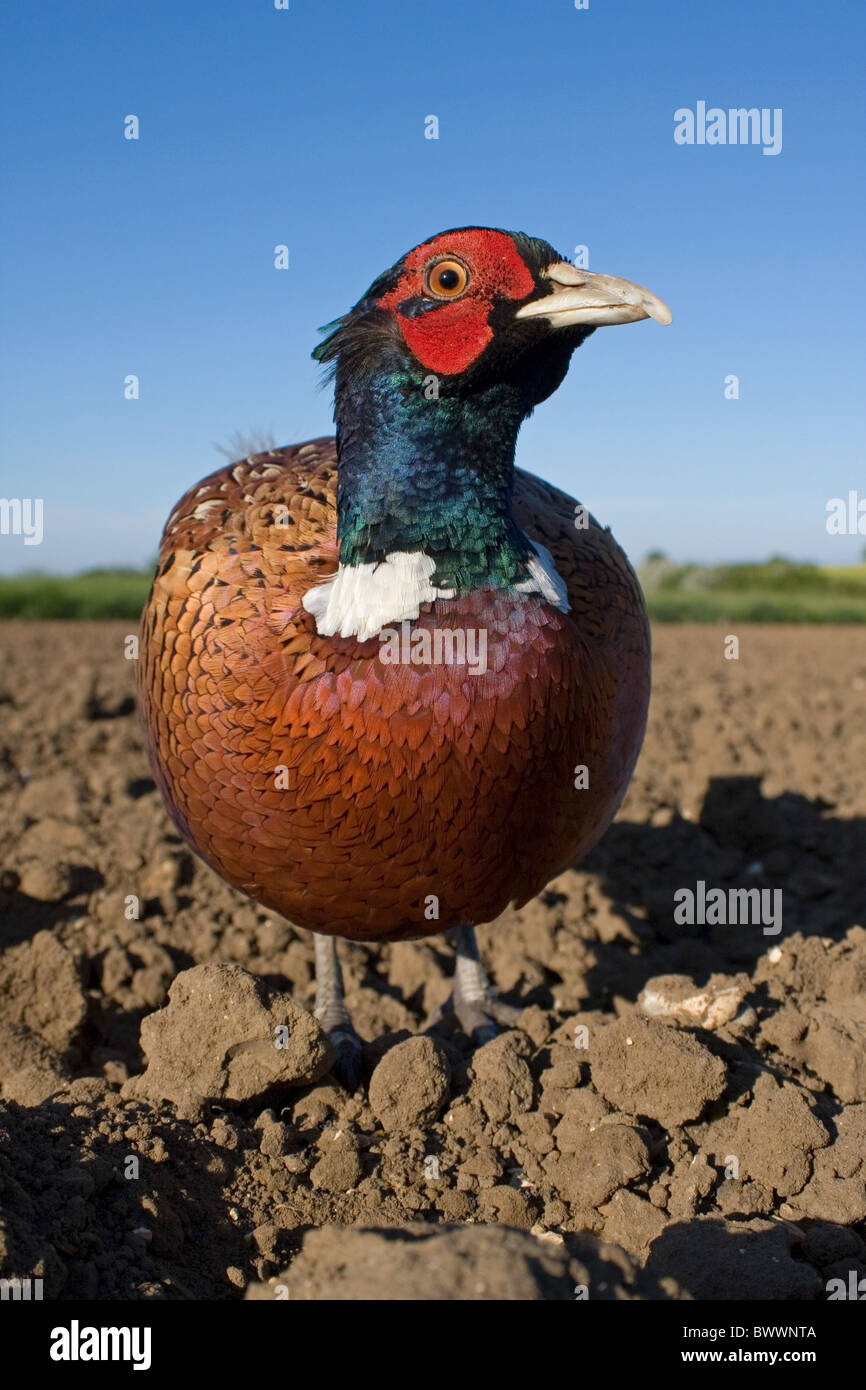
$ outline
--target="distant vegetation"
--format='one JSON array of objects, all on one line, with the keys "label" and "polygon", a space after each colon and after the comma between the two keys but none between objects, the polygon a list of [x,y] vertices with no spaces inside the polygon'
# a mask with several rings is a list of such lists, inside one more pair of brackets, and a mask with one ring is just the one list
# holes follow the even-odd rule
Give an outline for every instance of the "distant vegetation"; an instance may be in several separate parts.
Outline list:
[{"label": "distant vegetation", "polygon": [[652,619],[661,622],[692,621],[819,622],[866,622],[866,565],[830,568],[792,562],[780,556],[763,563],[721,565],[712,567],[674,564],[661,552],[653,552],[638,569]]},{"label": "distant vegetation", "polygon": [[150,589],[153,572],[124,568],[92,570],[73,577],[63,577],[35,574],[0,579],[0,618],[12,618],[41,620],[54,619],[138,619]]},{"label": "distant vegetation", "polygon": [[[712,567],[674,564],[661,551],[650,554],[638,570],[653,621],[866,622],[866,565],[828,568],[776,558],[762,564],[737,564]],[[39,574],[0,579],[0,618],[38,619],[137,619],[147,597],[153,570],[101,569],[66,578]]]}]

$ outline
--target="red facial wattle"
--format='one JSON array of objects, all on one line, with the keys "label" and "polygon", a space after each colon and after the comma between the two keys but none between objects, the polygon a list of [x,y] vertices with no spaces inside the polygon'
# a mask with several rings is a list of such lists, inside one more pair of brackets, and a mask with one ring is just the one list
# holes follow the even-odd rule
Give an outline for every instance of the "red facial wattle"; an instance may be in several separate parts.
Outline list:
[{"label": "red facial wattle", "polygon": [[[494,304],[501,299],[520,301],[532,292],[535,281],[510,236],[499,231],[487,229],[472,229],[440,236],[414,249],[406,259],[403,273],[397,285],[379,301],[379,306],[393,313],[407,346],[419,362],[431,372],[444,375],[460,374],[478,358],[494,337],[488,319]],[[464,262],[471,274],[471,282],[465,293],[453,300],[444,299],[428,312],[413,316],[400,314],[399,305],[425,295],[424,272],[432,259],[454,255]]]}]

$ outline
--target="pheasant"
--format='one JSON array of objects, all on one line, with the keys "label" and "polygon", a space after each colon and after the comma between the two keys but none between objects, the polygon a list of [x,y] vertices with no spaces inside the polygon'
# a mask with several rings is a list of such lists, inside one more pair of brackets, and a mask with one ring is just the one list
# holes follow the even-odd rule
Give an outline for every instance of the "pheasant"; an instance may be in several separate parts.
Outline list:
[{"label": "pheasant", "polygon": [[563,382],[573,352],[598,326],[672,317],[660,299],[629,281],[577,269],[542,239],[471,226],[442,233],[415,247],[374,282],[352,310],[330,324],[313,355],[334,376],[336,436],[260,453],[218,470],[188,491],[169,516],[141,626],[140,705],[153,774],[176,826],[196,852],[231,885],[315,935],[316,1015],[337,1048],[337,1073],[351,1082],[360,1078],[360,1044],[345,1004],[335,938],[387,943],[449,931],[457,945],[451,1020],[477,1043],[516,1020],[520,1010],[497,998],[480,959],[473,928],[530,899],[599,840],[623,799],[643,740],[649,696],[650,646],[646,609],[636,575],[608,530],[565,493],[514,466],[516,437],[522,421]]}]

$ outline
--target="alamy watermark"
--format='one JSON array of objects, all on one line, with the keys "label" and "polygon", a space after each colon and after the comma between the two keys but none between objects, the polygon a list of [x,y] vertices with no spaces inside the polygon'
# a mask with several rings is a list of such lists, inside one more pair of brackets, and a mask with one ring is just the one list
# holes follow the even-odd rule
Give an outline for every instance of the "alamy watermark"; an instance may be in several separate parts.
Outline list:
[{"label": "alamy watermark", "polygon": [[706,101],[698,100],[695,108],[678,108],[674,113],[674,142],[680,145],[761,145],[763,155],[778,155],[782,150],[782,108],[728,108],[708,107]]},{"label": "alamy watermark", "polygon": [[762,925],[763,935],[778,935],[782,927],[782,889],[708,888],[705,881],[698,880],[694,889],[680,888],[674,891],[674,921],[680,925]]},{"label": "alamy watermark", "polygon": [[0,1278],[0,1300],[24,1301],[43,1300],[43,1278],[19,1277]]},{"label": "alamy watermark", "polygon": [[825,509],[828,514],[825,525],[828,533],[838,535],[866,535],[866,496],[860,497],[856,489],[851,489],[848,493],[847,500],[843,498],[833,498],[827,501]]},{"label": "alamy watermark", "polygon": [[24,545],[38,545],[42,543],[43,535],[43,498],[0,498],[0,535],[24,536]]},{"label": "alamy watermark", "polygon": [[49,1356],[54,1361],[118,1361],[131,1362],[134,1371],[147,1370],[151,1367],[152,1328],[124,1325],[107,1327],[82,1326],[77,1319],[72,1319],[69,1325],[58,1325],[52,1329]]},{"label": "alamy watermark", "polygon": [[487,670],[487,629],[458,628],[450,629],[415,627],[405,619],[399,629],[391,627],[384,628],[379,632],[380,647],[379,658],[384,665],[410,664],[415,665],[461,665],[467,667],[471,675],[483,675]]}]

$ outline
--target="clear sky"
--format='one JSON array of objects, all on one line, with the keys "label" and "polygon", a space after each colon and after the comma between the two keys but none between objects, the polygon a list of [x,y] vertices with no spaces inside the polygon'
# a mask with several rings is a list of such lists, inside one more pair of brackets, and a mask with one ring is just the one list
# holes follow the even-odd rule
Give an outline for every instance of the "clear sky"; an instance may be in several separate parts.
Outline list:
[{"label": "clear sky", "polygon": [[[0,536],[0,572],[148,562],[167,514],[182,491],[223,462],[213,447],[237,430],[271,430],[283,444],[330,432],[331,402],[310,355],[320,326],[344,311],[403,252],[441,229],[470,223],[523,230],[551,241],[565,255],[586,244],[590,267],[642,282],[671,305],[675,324],[600,328],[576,356],[564,387],[523,427],[517,459],[585,501],[637,559],[657,547],[680,559],[762,558],[775,552],[842,565],[859,559],[866,537],[827,535],[826,501],[866,487],[864,452],[864,0],[593,0],[581,11],[569,0],[295,0],[278,12],[272,0],[118,0],[47,4],[22,1],[5,6],[0,102],[3,153],[0,388],[0,497],[44,497],[44,543],[26,547],[21,536]],[[706,106],[782,109],[782,152],[767,156],[760,145],[676,144],[674,112]],[[274,246],[289,246],[290,269],[274,269]],[[124,139],[124,117],[139,117],[140,139]],[[123,398],[128,374],[140,377],[140,399]],[[424,139],[426,116],[439,117],[439,140]],[[724,398],[727,375],[739,377],[739,400]]]}]

